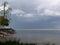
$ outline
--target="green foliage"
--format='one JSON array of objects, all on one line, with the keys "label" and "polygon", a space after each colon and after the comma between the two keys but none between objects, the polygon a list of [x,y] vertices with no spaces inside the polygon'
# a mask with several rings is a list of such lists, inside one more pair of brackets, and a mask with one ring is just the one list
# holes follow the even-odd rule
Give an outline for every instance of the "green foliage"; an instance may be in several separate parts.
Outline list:
[{"label": "green foliage", "polygon": [[7,26],[9,25],[9,20],[4,18],[4,16],[0,16],[0,25]]}]

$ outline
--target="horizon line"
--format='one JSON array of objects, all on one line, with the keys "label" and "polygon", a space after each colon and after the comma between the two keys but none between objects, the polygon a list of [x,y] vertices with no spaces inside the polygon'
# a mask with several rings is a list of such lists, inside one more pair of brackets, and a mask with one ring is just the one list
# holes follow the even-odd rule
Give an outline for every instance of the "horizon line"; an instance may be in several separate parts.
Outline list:
[{"label": "horizon line", "polygon": [[60,30],[60,29],[16,29],[19,30]]}]

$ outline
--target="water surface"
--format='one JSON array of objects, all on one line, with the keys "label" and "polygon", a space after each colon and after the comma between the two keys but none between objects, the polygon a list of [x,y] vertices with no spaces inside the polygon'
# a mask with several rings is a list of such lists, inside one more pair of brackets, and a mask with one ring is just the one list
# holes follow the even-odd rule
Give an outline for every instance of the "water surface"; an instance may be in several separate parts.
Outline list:
[{"label": "water surface", "polygon": [[60,43],[60,30],[18,30],[15,32],[17,32],[14,36],[21,39],[22,42],[38,42],[36,43],[43,42],[47,42],[47,41],[51,42]]}]

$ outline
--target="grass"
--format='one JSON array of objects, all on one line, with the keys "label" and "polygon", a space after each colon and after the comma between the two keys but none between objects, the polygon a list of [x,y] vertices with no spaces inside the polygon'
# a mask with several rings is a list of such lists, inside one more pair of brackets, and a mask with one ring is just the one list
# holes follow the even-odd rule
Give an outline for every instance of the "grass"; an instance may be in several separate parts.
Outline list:
[{"label": "grass", "polygon": [[37,45],[34,43],[23,43],[18,40],[18,41],[15,40],[11,41],[13,40],[10,40],[6,41],[2,42],[4,41],[0,41],[0,45]]},{"label": "grass", "polygon": [[5,38],[0,38],[4,40],[0,40],[0,45],[55,45],[57,44],[48,42],[36,43],[26,43],[19,41],[21,40],[12,39],[14,38],[9,38],[9,41],[8,39],[7,41],[8,37],[7,39]]}]

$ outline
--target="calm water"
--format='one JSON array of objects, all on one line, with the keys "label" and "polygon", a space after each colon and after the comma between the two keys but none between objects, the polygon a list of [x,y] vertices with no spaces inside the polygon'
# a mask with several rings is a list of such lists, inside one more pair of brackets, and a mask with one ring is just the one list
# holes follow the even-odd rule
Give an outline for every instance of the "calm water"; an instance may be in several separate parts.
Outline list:
[{"label": "calm water", "polygon": [[15,31],[17,32],[14,36],[18,38],[19,40],[20,38],[22,42],[35,42],[39,43],[40,42],[45,42],[50,41],[51,42],[60,43],[60,31],[58,30],[19,30]]}]

